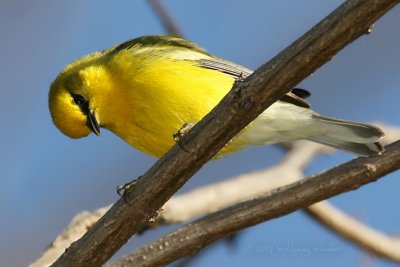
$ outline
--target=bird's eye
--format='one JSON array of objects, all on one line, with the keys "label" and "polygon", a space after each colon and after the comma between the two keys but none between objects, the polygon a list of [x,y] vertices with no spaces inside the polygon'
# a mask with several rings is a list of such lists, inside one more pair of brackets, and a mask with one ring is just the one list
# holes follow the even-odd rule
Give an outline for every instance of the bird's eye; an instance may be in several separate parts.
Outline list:
[{"label": "bird's eye", "polygon": [[82,96],[78,94],[71,94],[74,102],[77,106],[82,107],[86,102],[83,96]]}]

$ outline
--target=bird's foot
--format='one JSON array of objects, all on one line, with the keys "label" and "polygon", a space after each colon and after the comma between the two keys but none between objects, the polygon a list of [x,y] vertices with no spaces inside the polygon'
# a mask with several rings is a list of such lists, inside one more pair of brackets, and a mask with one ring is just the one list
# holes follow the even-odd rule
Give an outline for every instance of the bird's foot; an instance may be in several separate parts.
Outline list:
[{"label": "bird's foot", "polygon": [[182,141],[183,139],[190,130],[194,125],[195,124],[189,123],[184,123],[180,129],[175,133],[173,135],[174,140],[176,141],[181,148],[183,150],[187,152],[190,152],[184,148]]},{"label": "bird's foot", "polygon": [[141,177],[140,175],[138,178],[130,182],[123,184],[125,185],[121,185],[117,186],[117,190],[116,188],[118,195],[119,195],[125,199],[125,195],[126,191],[131,189],[136,186]]}]

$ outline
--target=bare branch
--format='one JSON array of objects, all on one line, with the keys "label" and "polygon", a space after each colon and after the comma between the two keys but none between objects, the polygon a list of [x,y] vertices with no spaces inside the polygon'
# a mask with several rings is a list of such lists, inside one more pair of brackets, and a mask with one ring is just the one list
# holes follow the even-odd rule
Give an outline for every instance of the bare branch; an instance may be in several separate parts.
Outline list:
[{"label": "bare branch", "polygon": [[316,143],[312,143],[308,141],[298,141],[293,143],[293,147],[280,163],[275,166],[269,168],[248,173],[219,182],[204,186],[193,190],[184,194],[174,196],[164,205],[162,210],[157,218],[151,225],[153,228],[159,224],[170,224],[183,223],[199,216],[205,215],[248,199],[253,198],[277,188],[291,183],[297,181],[304,176],[302,167],[310,162],[312,158],[323,151],[333,151],[333,149]]},{"label": "bare branch", "polygon": [[[168,224],[185,223],[195,218],[235,204],[246,199],[253,198],[261,193],[265,193],[277,188],[295,181],[302,177],[302,171],[313,158],[322,152],[332,152],[332,148],[315,143],[304,141],[293,142],[292,148],[278,166],[238,176],[227,180],[202,187],[181,195],[175,195],[164,205],[163,210],[151,226],[153,228],[161,224]],[[84,211],[75,216],[67,229],[62,232],[40,258],[29,266],[33,267],[48,266],[58,258],[70,244],[80,238],[110,207],[110,205],[91,212]],[[394,260],[400,257],[400,249],[395,250],[391,248],[396,248],[397,240],[387,236],[382,233],[378,233],[386,243],[376,242],[372,239],[366,240],[358,230],[369,226],[364,225],[360,227],[353,227],[349,233],[354,237],[348,237],[356,245],[373,252],[374,254]],[[328,209],[318,208],[310,209],[309,213],[313,216],[326,218],[319,221],[335,232],[341,234],[343,228],[348,226],[347,221],[352,220],[332,206]],[[376,123],[385,133],[384,144],[392,143],[400,138],[400,129],[382,124]],[[334,215],[338,212],[347,217],[343,220]],[[391,256],[394,250],[399,256]],[[378,249],[368,249],[378,245]],[[359,241],[356,237],[361,237],[363,241]],[[321,202],[310,207],[317,207]],[[331,221],[335,223],[325,223]],[[373,232],[377,230],[369,229]]]},{"label": "bare branch", "polygon": [[258,198],[246,201],[206,216],[175,231],[145,246],[133,253],[111,264],[112,267],[133,265],[137,266],[162,266],[183,257],[195,254],[205,246],[217,240],[228,236],[238,231],[267,220],[288,214],[300,208],[304,208],[314,203],[341,193],[356,189],[365,184],[373,182],[387,174],[400,168],[400,141],[386,147],[387,151],[381,157],[358,158],[319,174],[280,188]]},{"label": "bare branch", "polygon": [[[165,203],[187,180],[210,159],[230,140],[243,128],[274,102],[288,92],[298,83],[327,61],[342,48],[360,36],[368,32],[370,25],[391,8],[399,2],[391,0],[349,0],[342,5],[302,37],[266,64],[257,70],[242,82],[238,82],[228,94],[202,121],[195,125],[182,142],[188,152],[183,151],[178,144],[173,147],[140,179],[135,187],[126,192],[124,199],[120,199],[81,239],[71,245],[67,250],[52,266],[99,266],[109,259],[131,236],[141,230],[153,218],[157,216],[159,210]],[[261,217],[254,222],[262,221]],[[238,226],[234,222],[231,227]],[[315,192],[315,197],[321,196]],[[281,210],[282,214],[289,212]],[[355,186],[354,183],[346,186]]]}]

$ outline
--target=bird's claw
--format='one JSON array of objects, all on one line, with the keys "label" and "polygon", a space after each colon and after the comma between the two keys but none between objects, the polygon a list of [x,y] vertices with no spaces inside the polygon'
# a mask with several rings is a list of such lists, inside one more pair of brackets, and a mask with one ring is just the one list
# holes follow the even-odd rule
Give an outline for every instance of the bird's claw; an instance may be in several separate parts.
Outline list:
[{"label": "bird's claw", "polygon": [[174,140],[176,141],[181,148],[183,150],[187,152],[189,152],[189,151],[185,149],[183,145],[182,140],[190,130],[193,126],[193,124],[189,123],[184,123],[180,129],[175,133],[173,135]]},{"label": "bird's claw", "polygon": [[121,185],[117,186],[117,194],[122,197],[126,197],[125,196],[126,191],[131,189],[131,188],[135,187],[141,177],[140,175],[138,178],[130,182],[126,183],[123,185]]}]

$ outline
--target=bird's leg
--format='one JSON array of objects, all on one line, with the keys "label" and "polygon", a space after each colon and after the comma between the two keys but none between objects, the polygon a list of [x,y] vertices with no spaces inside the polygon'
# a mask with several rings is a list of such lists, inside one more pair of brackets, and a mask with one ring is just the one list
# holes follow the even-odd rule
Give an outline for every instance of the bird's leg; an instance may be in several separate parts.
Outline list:
[{"label": "bird's leg", "polygon": [[236,85],[238,85],[238,84],[243,82],[245,78],[242,72],[241,74],[240,72],[239,76],[237,76],[232,86],[233,89],[234,87],[234,96],[235,98],[239,98],[241,93],[241,87]]},{"label": "bird's leg", "polygon": [[194,125],[195,124],[188,123],[184,123],[178,131],[179,132],[174,133],[173,136],[174,140],[177,142],[181,141],[182,139],[189,131]]},{"label": "bird's leg", "polygon": [[185,149],[183,145],[182,140],[184,137],[194,125],[195,124],[189,123],[184,123],[180,129],[175,133],[173,135],[174,140],[176,141],[181,148],[183,150],[187,152],[189,152],[189,151]]},{"label": "bird's leg", "polygon": [[245,77],[243,73],[238,74],[240,75],[235,79],[235,82],[240,82],[244,81]]},{"label": "bird's leg", "polygon": [[117,186],[117,190],[118,196],[119,194],[122,198],[123,197],[125,196],[125,192],[130,189],[134,187],[140,179],[141,177],[140,175],[138,178],[133,180],[133,181],[126,183],[123,185],[121,185]]}]

